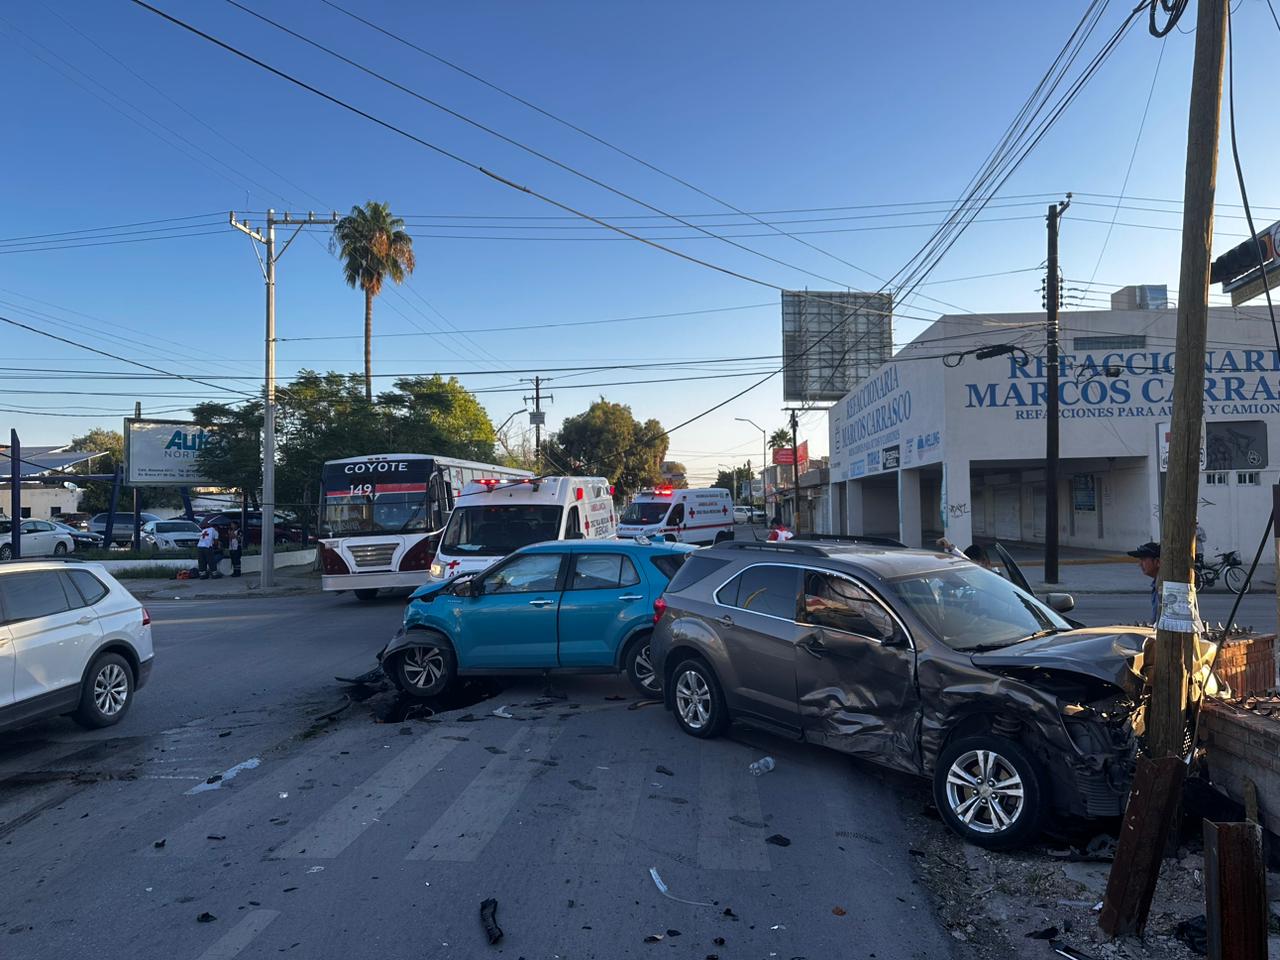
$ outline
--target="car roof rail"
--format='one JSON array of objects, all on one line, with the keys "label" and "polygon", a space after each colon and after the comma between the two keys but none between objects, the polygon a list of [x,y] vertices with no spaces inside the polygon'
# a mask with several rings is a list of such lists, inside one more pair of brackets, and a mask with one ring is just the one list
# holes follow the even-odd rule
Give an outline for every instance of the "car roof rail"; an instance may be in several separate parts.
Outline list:
[{"label": "car roof rail", "polygon": [[760,541],[730,541],[719,543],[718,548],[738,550],[758,550],[778,552],[787,552],[807,555],[828,556],[827,551],[818,545],[801,543],[792,540],[782,542]]},{"label": "car roof rail", "polygon": [[822,542],[836,544],[845,543],[860,545],[867,545],[907,549],[907,544],[893,538],[868,535],[854,535],[804,533],[795,535],[794,540]]}]

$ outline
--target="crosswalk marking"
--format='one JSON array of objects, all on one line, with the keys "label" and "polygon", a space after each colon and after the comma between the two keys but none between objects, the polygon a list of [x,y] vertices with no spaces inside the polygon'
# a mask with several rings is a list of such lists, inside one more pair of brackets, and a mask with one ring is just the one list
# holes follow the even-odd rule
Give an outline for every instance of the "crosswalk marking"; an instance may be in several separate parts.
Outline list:
[{"label": "crosswalk marking", "polygon": [[515,733],[503,747],[506,752],[490,761],[419,840],[406,859],[470,862],[475,860],[493,838],[533,777],[544,767],[534,761],[547,758],[555,733],[543,725],[530,723]]},{"label": "crosswalk marking", "polygon": [[699,866],[705,869],[768,871],[771,865],[762,830],[750,829],[732,821],[731,817],[752,822],[762,822],[757,779],[749,775],[746,764],[738,753],[706,750],[701,753],[698,804],[698,834],[697,849]]},{"label": "crosswalk marking", "polygon": [[604,864],[619,864],[625,861],[631,851],[631,834],[640,798],[645,790],[649,766],[639,763],[612,765],[608,770],[596,770],[590,782],[597,789],[593,792],[586,792],[577,800],[578,812],[571,818],[558,838],[551,856],[557,862]]},{"label": "crosswalk marking", "polygon": [[279,915],[279,911],[264,909],[249,912],[243,919],[199,956],[196,960],[232,960],[237,956]]},{"label": "crosswalk marking", "polygon": [[338,856],[367,829],[374,820],[379,818],[421,780],[425,777],[450,753],[459,746],[459,741],[421,738],[355,788],[314,823],[281,845],[272,855],[277,858],[331,859]]}]

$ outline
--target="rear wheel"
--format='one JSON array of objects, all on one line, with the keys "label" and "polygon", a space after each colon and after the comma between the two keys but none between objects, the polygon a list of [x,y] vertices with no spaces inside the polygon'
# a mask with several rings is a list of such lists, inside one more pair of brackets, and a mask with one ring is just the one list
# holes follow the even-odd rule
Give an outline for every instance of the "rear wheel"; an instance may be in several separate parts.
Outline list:
[{"label": "rear wheel", "polygon": [[73,718],[84,727],[99,728],[115,724],[123,718],[131,705],[134,682],[132,670],[127,661],[118,653],[105,653],[95,660],[87,674],[81,692],[80,704]]},{"label": "rear wheel", "polygon": [[734,539],[734,535],[733,531],[720,531],[715,535],[714,544],[718,545],[720,543]]},{"label": "rear wheel", "polygon": [[934,799],[943,820],[955,833],[973,844],[992,849],[1006,849],[1027,843],[1038,834],[1043,814],[1041,780],[1037,766],[1019,743],[993,733],[960,738],[948,745],[939,756],[934,775]]},{"label": "rear wheel", "polygon": [[713,672],[704,661],[690,659],[680,663],[672,673],[671,678],[676,720],[681,728],[692,736],[705,739],[717,736],[727,727],[729,718],[722,690]]},{"label": "rear wheel", "polygon": [[68,549],[65,543],[59,542],[55,544],[54,551],[54,556],[64,556],[68,553]]},{"label": "rear wheel", "polygon": [[651,635],[645,634],[633,640],[628,646],[623,659],[625,672],[632,685],[641,696],[652,698],[660,697],[662,692],[661,683],[653,669],[651,653]]},{"label": "rear wheel", "polygon": [[1248,582],[1248,578],[1245,569],[1241,566],[1233,566],[1227,568],[1223,574],[1223,578],[1228,589],[1237,594],[1247,591],[1251,585]]},{"label": "rear wheel", "polygon": [[456,677],[456,658],[450,642],[442,636],[423,633],[420,642],[392,655],[387,671],[393,682],[400,691],[411,697],[422,699],[439,696],[452,686]]},{"label": "rear wheel", "polygon": [[370,602],[376,599],[379,592],[375,587],[374,589],[360,589],[354,590],[354,594],[359,601],[364,602]]},{"label": "rear wheel", "polygon": [[12,549],[11,544],[0,544],[0,561],[6,561],[12,559]]}]

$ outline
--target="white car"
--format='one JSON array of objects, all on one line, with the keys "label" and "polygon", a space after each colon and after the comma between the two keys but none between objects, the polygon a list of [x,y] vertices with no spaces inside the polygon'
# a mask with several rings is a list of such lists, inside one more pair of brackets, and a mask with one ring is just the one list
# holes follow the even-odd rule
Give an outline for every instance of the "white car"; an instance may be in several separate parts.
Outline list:
[{"label": "white car", "polygon": [[[21,553],[22,557],[47,556],[63,556],[75,551],[75,541],[71,534],[61,531],[50,521],[28,519],[21,521]],[[0,560],[8,560],[12,558],[12,521],[4,518],[0,523]]]},{"label": "white car", "polygon": [[151,520],[141,526],[143,544],[154,551],[167,550],[193,549],[197,546],[201,532],[200,526],[189,520]]},{"label": "white car", "polygon": [[733,508],[734,519],[735,523],[750,523],[752,519],[752,508],[745,505],[738,505]]},{"label": "white car", "polygon": [[134,694],[149,679],[154,657],[149,614],[144,607],[99,564],[68,561],[17,561],[0,564],[0,731],[46,717],[69,714],[81,725],[92,728],[114,725],[128,713]]}]

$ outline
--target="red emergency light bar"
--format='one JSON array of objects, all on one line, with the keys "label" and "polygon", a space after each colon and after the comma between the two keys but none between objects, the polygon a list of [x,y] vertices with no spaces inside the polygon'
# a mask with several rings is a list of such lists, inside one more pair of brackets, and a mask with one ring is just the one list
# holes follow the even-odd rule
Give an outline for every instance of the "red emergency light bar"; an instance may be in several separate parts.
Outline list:
[{"label": "red emergency light bar", "polygon": [[584,497],[584,489],[580,487],[575,488],[575,500],[581,501]]},{"label": "red emergency light bar", "polygon": [[672,495],[674,487],[668,485],[666,486],[660,486],[653,489],[653,494],[661,496],[668,496]]}]

